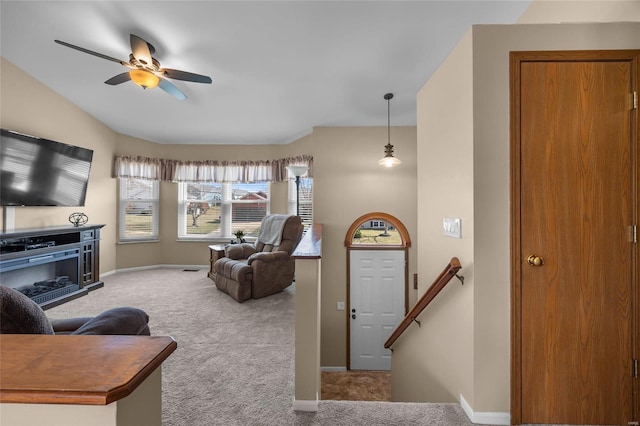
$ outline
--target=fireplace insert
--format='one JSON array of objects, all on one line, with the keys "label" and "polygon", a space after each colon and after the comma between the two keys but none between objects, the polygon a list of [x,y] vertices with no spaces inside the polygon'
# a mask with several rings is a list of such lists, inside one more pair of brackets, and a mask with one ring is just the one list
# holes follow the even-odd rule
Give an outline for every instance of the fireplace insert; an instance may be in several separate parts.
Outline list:
[{"label": "fireplace insert", "polygon": [[80,265],[79,248],[70,248],[70,249],[51,252],[44,254],[7,261],[0,262],[1,280],[2,284],[20,291],[39,304],[56,299],[60,297],[80,290],[78,279]]}]

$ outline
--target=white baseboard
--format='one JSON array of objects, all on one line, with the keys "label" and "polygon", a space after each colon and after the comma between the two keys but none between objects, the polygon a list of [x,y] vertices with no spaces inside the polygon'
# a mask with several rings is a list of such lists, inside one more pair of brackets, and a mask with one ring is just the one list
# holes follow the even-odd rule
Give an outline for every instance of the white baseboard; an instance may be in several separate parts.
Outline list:
[{"label": "white baseboard", "polygon": [[346,367],[334,366],[322,366],[321,369],[321,371],[328,372],[342,372],[347,371]]},{"label": "white baseboard", "polygon": [[461,393],[460,395],[460,403],[467,416],[468,416],[472,423],[476,424],[499,425],[510,425],[510,413],[506,412],[474,412],[471,407],[465,399]]},{"label": "white baseboard", "polygon": [[296,411],[317,412],[318,410],[318,401],[316,400],[294,400],[293,406],[293,410]]},{"label": "white baseboard", "polygon": [[208,265],[179,265],[163,264],[155,265],[136,267],[129,268],[119,269],[105,273],[99,274],[102,276],[106,276],[119,273],[140,271],[154,269],[187,269],[208,270],[210,266]]}]

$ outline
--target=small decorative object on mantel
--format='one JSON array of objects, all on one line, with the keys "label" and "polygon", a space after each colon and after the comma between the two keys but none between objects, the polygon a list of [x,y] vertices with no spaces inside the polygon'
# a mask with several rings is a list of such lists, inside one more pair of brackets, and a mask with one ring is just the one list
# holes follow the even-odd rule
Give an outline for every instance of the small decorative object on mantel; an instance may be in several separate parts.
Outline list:
[{"label": "small decorative object on mantel", "polygon": [[88,222],[88,218],[86,214],[79,212],[73,212],[69,217],[69,222],[73,224],[74,227],[78,227],[84,225]]},{"label": "small decorative object on mantel", "polygon": [[242,243],[246,242],[244,238],[243,238],[245,234],[244,230],[236,230],[234,233],[235,237],[236,235],[237,243]]}]

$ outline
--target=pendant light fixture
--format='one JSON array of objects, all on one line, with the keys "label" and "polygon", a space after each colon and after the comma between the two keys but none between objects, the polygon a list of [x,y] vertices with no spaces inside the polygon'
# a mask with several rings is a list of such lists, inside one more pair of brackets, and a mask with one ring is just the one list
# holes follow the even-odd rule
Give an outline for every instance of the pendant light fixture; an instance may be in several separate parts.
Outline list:
[{"label": "pendant light fixture", "polygon": [[385,148],[385,156],[378,161],[378,165],[388,168],[397,166],[402,163],[399,159],[393,156],[393,146],[390,142],[390,101],[393,97],[393,93],[388,93],[384,95],[384,99],[387,100],[388,108],[388,142]]}]

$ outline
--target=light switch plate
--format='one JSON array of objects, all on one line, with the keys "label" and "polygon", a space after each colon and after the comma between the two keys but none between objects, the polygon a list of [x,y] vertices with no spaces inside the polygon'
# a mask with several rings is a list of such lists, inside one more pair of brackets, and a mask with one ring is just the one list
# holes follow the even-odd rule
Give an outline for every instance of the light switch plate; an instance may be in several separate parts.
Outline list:
[{"label": "light switch plate", "polygon": [[340,311],[344,311],[345,309],[345,302],[337,302],[337,310]]},{"label": "light switch plate", "polygon": [[444,217],[443,220],[443,232],[445,236],[456,238],[461,238],[461,218],[448,218]]}]

